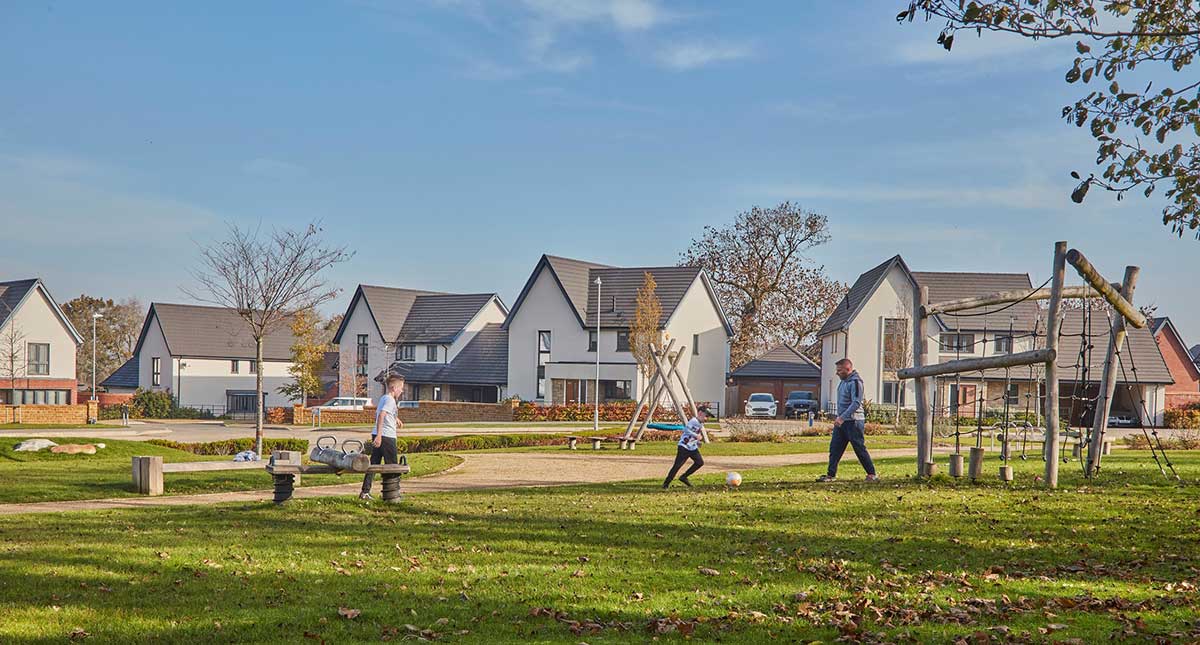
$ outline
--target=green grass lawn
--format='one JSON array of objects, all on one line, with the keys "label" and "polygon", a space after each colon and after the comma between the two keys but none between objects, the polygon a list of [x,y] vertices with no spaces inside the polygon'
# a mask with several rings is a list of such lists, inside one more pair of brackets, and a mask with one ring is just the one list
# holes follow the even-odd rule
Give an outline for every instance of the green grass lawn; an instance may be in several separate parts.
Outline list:
[{"label": "green grass lawn", "polygon": [[[135,455],[160,455],[167,462],[227,460],[228,456],[202,456],[141,442],[71,438],[54,438],[55,443],[104,443],[106,448],[99,450],[96,455],[60,455],[42,451],[34,453],[11,451],[21,438],[2,438],[0,445],[0,503],[13,503],[137,496],[131,484],[131,457]],[[272,481],[265,472],[258,470],[243,470],[168,474],[164,475],[164,494],[173,495],[272,488]],[[408,456],[413,477],[443,470],[460,462],[461,458],[435,453]],[[303,486],[323,485],[355,481],[353,476],[313,475],[300,478]]]},{"label": "green grass lawn", "polygon": [[0,642],[60,642],[89,635],[92,642],[358,642],[426,638],[458,643],[681,642],[684,631],[696,642],[756,643],[850,640],[860,642],[1089,642],[1144,640],[1187,642],[1200,637],[1200,486],[1200,452],[1172,455],[1188,484],[1164,481],[1145,452],[1122,451],[1108,458],[1101,480],[1088,485],[1074,463],[1062,465],[1062,489],[1049,493],[1032,483],[1041,461],[1016,462],[1018,478],[1010,488],[996,481],[994,457],[979,485],[940,477],[928,484],[910,481],[911,459],[883,460],[880,469],[886,483],[814,484],[820,466],[752,471],[739,491],[724,491],[719,472],[696,477],[698,488],[662,491],[652,482],[409,496],[402,505],[364,504],[350,498],[297,500],[281,507],[266,503],[0,517]]}]

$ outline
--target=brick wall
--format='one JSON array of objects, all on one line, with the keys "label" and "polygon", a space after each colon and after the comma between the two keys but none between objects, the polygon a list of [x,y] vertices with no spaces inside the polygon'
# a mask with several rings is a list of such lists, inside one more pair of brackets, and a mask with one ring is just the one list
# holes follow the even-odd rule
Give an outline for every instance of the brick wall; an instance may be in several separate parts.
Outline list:
[{"label": "brick wall", "polygon": [[[495,422],[513,422],[513,411],[515,406],[514,402],[487,403],[449,402],[445,401],[420,401],[415,409],[403,407],[398,410],[398,418],[407,423]],[[321,420],[323,424],[355,423],[372,424],[375,420],[375,408],[360,411],[350,410],[321,410]],[[312,410],[300,406],[293,406],[293,423],[300,425],[308,425],[312,423]]]},{"label": "brick wall", "polygon": [[95,403],[90,401],[84,404],[76,405],[24,405],[18,406],[0,405],[0,424],[18,423],[27,424],[86,424],[89,418],[96,418],[99,410]]},{"label": "brick wall", "polygon": [[1195,376],[1195,365],[1191,360],[1188,350],[1177,342],[1174,334],[1169,334],[1164,331],[1159,333],[1156,337],[1161,353],[1175,383],[1167,386],[1168,397],[1174,393],[1200,394],[1200,379]]},{"label": "brick wall", "polygon": [[1191,406],[1200,405],[1200,392],[1172,392],[1168,391],[1165,396],[1165,409],[1185,408]]}]

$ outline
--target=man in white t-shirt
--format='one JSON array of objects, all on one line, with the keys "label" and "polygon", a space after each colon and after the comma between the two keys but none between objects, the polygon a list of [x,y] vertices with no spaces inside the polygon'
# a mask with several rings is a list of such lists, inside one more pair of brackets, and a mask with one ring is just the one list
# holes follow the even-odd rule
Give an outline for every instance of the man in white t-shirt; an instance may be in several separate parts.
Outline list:
[{"label": "man in white t-shirt", "polygon": [[[386,379],[385,394],[378,399],[375,426],[372,435],[372,449],[369,462],[374,465],[383,463],[394,464],[398,462],[397,439],[397,429],[404,425],[397,415],[398,408],[397,401],[401,398],[404,388],[404,378],[397,375],[391,375]],[[366,473],[359,498],[366,500],[371,500],[370,492],[374,477],[372,473]]]},{"label": "man in white t-shirt", "polygon": [[699,450],[700,444],[703,440],[703,424],[706,420],[708,415],[708,409],[702,406],[697,409],[696,416],[690,419],[683,428],[681,436],[677,446],[677,454],[672,467],[663,484],[663,489],[667,488],[685,461],[692,459],[693,463],[678,480],[690,488],[692,485],[689,480],[689,476],[693,474],[703,466],[704,462]]}]

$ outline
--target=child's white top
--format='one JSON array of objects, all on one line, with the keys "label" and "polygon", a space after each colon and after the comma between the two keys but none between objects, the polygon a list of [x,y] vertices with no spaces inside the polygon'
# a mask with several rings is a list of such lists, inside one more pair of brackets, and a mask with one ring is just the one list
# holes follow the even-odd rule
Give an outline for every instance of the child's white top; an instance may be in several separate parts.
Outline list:
[{"label": "child's white top", "polygon": [[[379,428],[379,433],[384,437],[397,438],[397,403],[394,397],[390,393],[384,395],[378,400],[376,417]],[[372,430],[372,438],[377,433]],[[378,423],[380,418],[382,418],[382,423]]]},{"label": "child's white top", "polygon": [[697,418],[693,417],[688,421],[683,430],[678,445],[688,450],[697,450],[699,447],[699,442],[703,440],[702,428],[702,424]]}]

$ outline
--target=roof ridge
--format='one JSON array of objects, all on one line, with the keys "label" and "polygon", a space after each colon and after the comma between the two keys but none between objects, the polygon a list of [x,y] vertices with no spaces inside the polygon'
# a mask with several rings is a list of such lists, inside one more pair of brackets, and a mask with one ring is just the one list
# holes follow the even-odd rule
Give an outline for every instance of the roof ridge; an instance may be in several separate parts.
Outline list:
[{"label": "roof ridge", "polygon": [[950,275],[987,275],[1010,276],[1022,276],[1029,277],[1029,272],[998,272],[976,271],[915,271],[914,269],[913,274],[927,274]]},{"label": "roof ridge", "polygon": [[608,265],[588,260],[583,260],[549,254],[543,254],[547,259],[556,260],[565,260],[565,261],[588,265],[592,268],[620,268],[612,265]]}]

